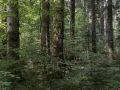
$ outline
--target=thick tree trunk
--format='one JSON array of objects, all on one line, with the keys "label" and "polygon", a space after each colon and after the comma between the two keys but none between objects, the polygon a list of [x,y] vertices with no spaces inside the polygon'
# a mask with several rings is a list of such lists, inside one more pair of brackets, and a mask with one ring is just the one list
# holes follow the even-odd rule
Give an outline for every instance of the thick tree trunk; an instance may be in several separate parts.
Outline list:
[{"label": "thick tree trunk", "polygon": [[63,52],[63,45],[64,31],[64,0],[56,0],[55,3],[54,9],[53,24],[53,29],[52,34],[53,32],[52,45],[52,51],[51,52],[53,57],[55,57],[63,60],[64,59]]},{"label": "thick tree trunk", "polygon": [[[8,60],[12,60],[14,61],[12,62],[17,62],[13,60],[20,60],[19,59],[19,51],[18,51],[20,46],[19,31],[19,15],[18,0],[14,1],[8,0],[7,13],[8,11],[7,22],[7,58]],[[20,79],[15,78],[11,78],[11,83],[12,81],[11,85],[10,90],[16,90],[15,88],[17,84],[21,79],[22,78],[21,73],[21,72],[22,71],[18,70],[18,66],[21,64],[18,65],[18,63],[13,63],[8,69],[11,73],[18,77],[20,77]]]},{"label": "thick tree trunk", "polygon": [[92,36],[92,52],[96,53],[97,52],[96,43],[96,13],[95,4],[95,0],[91,0],[91,16],[92,24],[91,22],[92,26],[91,24]]},{"label": "thick tree trunk", "polygon": [[7,21],[7,54],[8,58],[13,59],[19,59],[19,55],[17,50],[19,49],[19,40],[20,42],[19,37],[19,18],[18,14],[19,16],[18,9],[18,1],[13,2],[13,1],[8,0],[8,6],[7,10],[8,14]]},{"label": "thick tree trunk", "polygon": [[49,4],[49,0],[42,0],[42,11],[43,9],[42,14],[42,26],[41,39],[41,44],[42,52],[47,53],[45,54],[50,54],[50,39],[49,26],[49,9],[50,5]]},{"label": "thick tree trunk", "polygon": [[108,0],[107,3],[108,3],[107,12],[107,24],[106,31],[107,29],[106,33],[107,35],[107,39],[108,53],[108,57],[111,59],[115,58],[114,57],[114,50],[113,37],[113,22],[112,24],[113,20],[112,9],[112,0]]},{"label": "thick tree trunk", "polygon": [[70,36],[73,40],[75,37],[75,0],[71,0],[70,5],[70,13],[71,11],[70,16],[70,20],[71,18],[70,23]]}]

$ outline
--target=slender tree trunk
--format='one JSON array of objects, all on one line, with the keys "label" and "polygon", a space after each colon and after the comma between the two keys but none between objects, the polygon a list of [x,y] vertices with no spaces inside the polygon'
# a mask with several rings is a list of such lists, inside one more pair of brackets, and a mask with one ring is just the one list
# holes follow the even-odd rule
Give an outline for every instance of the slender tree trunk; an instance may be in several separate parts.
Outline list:
[{"label": "slender tree trunk", "polygon": [[[100,28],[100,19],[101,13],[100,4],[101,0],[95,0],[95,5],[96,17],[96,29],[97,29],[99,30],[95,32],[98,32],[99,36],[101,33]],[[101,37],[99,37],[99,38],[100,38]]]},{"label": "slender tree trunk", "polygon": [[[90,33],[89,33],[89,25],[90,23],[89,22],[86,24],[86,43],[87,43],[87,50],[89,51],[89,42],[90,40],[89,40],[89,35]],[[89,18],[89,1],[87,1],[86,0],[84,1],[84,10],[85,10],[86,18]],[[89,20],[88,21],[89,21]],[[89,24],[88,24],[89,23]]]},{"label": "slender tree trunk", "polygon": [[[1,46],[0,51],[0,59],[4,58],[5,60],[6,58],[7,51],[7,47],[6,44],[7,46],[7,41],[6,32],[7,28],[5,27],[0,27],[0,34],[1,32],[2,36],[0,36],[1,37],[1,41],[0,42],[1,42],[0,46],[1,44],[0,48]],[[1,24],[4,26],[6,26],[6,23],[7,19],[8,18],[4,17],[4,15],[0,15],[2,16],[1,20]],[[4,12],[5,14],[6,10],[6,6],[4,5],[2,6],[1,7],[1,12]],[[7,2],[3,2],[3,4],[5,3]]]},{"label": "slender tree trunk", "polygon": [[18,8],[18,1],[13,2],[13,1],[8,0],[8,5],[7,10],[8,14],[7,21],[7,57],[11,59],[19,59],[19,54],[17,50],[19,49],[19,40],[20,42],[19,37],[19,15],[18,11],[19,13]]},{"label": "slender tree trunk", "polygon": [[114,57],[114,50],[113,37],[113,22],[112,24],[113,20],[112,9],[112,0],[108,0],[107,3],[108,3],[107,12],[107,27],[106,28],[107,32],[106,30],[107,35],[107,39],[108,53],[108,57],[111,59],[115,58]]},{"label": "slender tree trunk", "polygon": [[43,9],[42,14],[42,26],[41,39],[41,44],[42,52],[49,54],[50,54],[50,39],[49,26],[49,9],[50,5],[49,4],[49,0],[42,0],[42,11]]},{"label": "slender tree trunk", "polygon": [[86,8],[87,0],[84,0],[84,5],[83,6],[85,9],[86,11]]},{"label": "slender tree trunk", "polygon": [[96,53],[97,52],[96,43],[96,13],[95,4],[95,0],[91,0],[91,17],[92,23],[91,27],[92,33],[92,52]]},{"label": "slender tree trunk", "polygon": [[[5,58],[6,58],[6,53],[7,55],[6,50],[6,46],[7,42],[6,37],[6,28],[0,28],[0,32],[3,36],[1,38],[2,40],[0,42],[1,42],[0,46],[1,44],[0,53],[0,59]],[[6,22],[6,18],[2,18],[1,22],[5,25]]]},{"label": "slender tree trunk", "polygon": [[56,0],[55,3],[54,9],[53,24],[53,29],[52,34],[53,32],[52,45],[52,51],[51,52],[53,57],[55,57],[63,60],[64,59],[63,52],[63,45],[64,31],[64,0]]},{"label": "slender tree trunk", "polygon": [[75,0],[71,0],[70,5],[70,11],[71,9],[70,13],[71,11],[70,16],[70,20],[71,18],[70,23],[70,35],[73,40],[75,37]]},{"label": "slender tree trunk", "polygon": [[90,40],[91,42],[91,24],[92,26],[91,13],[92,13],[91,10],[91,2],[92,1],[88,0],[86,4],[87,5],[86,10],[88,18],[88,25],[87,29],[88,27],[87,34],[87,42],[88,46],[87,44],[88,48],[88,51],[92,50],[91,49]]},{"label": "slender tree trunk", "polygon": [[107,28],[107,0],[105,0],[104,3],[104,32],[105,40],[107,38],[106,34]]},{"label": "slender tree trunk", "polygon": [[104,0],[101,0],[100,3],[100,29],[101,35],[104,35]]}]

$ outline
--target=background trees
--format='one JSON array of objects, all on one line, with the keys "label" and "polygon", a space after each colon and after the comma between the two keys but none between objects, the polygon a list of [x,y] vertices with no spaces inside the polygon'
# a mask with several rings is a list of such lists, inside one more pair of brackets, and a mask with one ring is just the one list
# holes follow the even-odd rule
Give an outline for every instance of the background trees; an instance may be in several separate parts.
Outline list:
[{"label": "background trees", "polygon": [[[120,4],[119,0],[19,0],[15,0],[11,1],[1,0],[0,3],[0,56],[0,90],[9,90],[12,86],[12,90],[59,90],[118,90],[120,85],[120,72],[119,68],[120,52],[120,37],[120,32],[119,28],[120,22],[120,14],[119,12],[120,8]],[[20,82],[15,82],[15,86],[13,84],[14,79]],[[7,11],[5,10],[7,5]]]}]

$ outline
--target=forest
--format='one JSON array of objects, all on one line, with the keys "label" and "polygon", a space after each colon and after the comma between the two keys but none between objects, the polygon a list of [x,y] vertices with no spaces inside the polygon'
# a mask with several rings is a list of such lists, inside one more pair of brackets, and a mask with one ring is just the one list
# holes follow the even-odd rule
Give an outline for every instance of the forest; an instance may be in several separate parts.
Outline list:
[{"label": "forest", "polygon": [[0,0],[0,90],[120,90],[120,0]]}]

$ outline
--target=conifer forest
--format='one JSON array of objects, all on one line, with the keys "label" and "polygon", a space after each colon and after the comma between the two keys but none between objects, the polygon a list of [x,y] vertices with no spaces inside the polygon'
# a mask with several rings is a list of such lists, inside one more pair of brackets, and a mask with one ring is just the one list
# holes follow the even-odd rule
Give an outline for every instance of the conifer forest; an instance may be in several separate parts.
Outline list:
[{"label": "conifer forest", "polygon": [[120,90],[120,0],[0,0],[0,90]]}]

